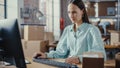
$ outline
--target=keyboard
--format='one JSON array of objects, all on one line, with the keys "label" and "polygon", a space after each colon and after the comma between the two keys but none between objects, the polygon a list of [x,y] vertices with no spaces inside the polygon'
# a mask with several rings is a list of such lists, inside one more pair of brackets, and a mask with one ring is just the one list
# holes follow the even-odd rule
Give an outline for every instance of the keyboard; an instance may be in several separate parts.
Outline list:
[{"label": "keyboard", "polygon": [[60,62],[52,60],[46,59],[37,58],[33,58],[33,61],[39,63],[45,64],[53,66],[60,68],[78,68],[77,65],[69,64],[64,62]]}]

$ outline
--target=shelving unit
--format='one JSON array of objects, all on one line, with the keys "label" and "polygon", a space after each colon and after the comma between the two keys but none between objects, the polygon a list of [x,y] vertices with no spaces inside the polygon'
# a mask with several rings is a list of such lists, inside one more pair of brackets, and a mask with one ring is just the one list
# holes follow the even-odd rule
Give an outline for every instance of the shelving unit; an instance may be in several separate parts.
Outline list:
[{"label": "shelving unit", "polygon": [[120,29],[120,0],[118,0],[117,5],[118,3],[117,7],[118,11],[117,9],[117,23],[118,27],[117,25],[117,31],[119,31]]},{"label": "shelving unit", "polygon": [[[93,5],[89,5],[88,8],[88,15],[90,19],[95,19],[93,18],[97,19],[95,18],[104,19],[113,19],[115,26],[115,30],[118,30],[119,32],[120,28],[120,0],[82,0],[86,3],[87,2],[91,2],[89,3]],[[92,6],[93,9],[91,9]]]},{"label": "shelving unit", "polygon": [[[104,31],[103,30],[102,31],[100,26],[100,29],[102,35],[102,38],[106,38],[107,37],[108,38],[107,42],[110,42],[105,44],[111,44],[111,40],[113,43],[114,41],[112,41],[113,39],[114,38],[112,34],[111,36],[111,32],[108,31],[111,30],[118,32],[116,31],[120,31],[120,0],[83,0],[87,9],[87,13],[89,17],[91,23],[96,24],[94,25],[98,25],[98,22],[100,19],[105,22],[106,21],[111,22],[109,23],[114,23],[110,25],[108,29],[106,25],[106,30],[108,34],[107,33],[105,37],[104,35]],[[111,38],[112,37],[112,40]]]}]

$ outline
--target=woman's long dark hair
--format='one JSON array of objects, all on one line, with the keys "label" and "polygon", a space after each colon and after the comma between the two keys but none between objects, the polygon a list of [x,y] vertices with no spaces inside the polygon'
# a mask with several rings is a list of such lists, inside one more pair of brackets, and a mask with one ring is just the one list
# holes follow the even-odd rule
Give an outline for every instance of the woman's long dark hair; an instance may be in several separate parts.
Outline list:
[{"label": "woman's long dark hair", "polygon": [[70,0],[69,4],[70,3],[71,3],[77,6],[79,6],[77,7],[81,10],[85,10],[83,11],[84,13],[82,18],[83,22],[84,23],[90,23],[88,17],[85,7],[85,6],[82,0]]}]

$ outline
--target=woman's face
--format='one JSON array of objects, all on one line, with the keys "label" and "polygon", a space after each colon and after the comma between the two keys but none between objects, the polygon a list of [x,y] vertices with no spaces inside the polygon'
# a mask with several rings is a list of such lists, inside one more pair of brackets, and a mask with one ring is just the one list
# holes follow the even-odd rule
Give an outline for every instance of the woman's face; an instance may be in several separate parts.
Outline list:
[{"label": "woman's face", "polygon": [[71,3],[71,4],[68,5],[68,15],[70,19],[73,23],[77,23],[82,22],[83,10],[80,9],[75,5]]}]

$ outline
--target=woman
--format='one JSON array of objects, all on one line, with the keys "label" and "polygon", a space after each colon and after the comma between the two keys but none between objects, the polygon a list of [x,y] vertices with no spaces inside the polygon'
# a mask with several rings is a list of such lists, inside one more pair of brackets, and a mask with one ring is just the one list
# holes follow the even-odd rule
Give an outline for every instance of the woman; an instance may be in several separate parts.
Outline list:
[{"label": "woman", "polygon": [[63,33],[60,39],[56,49],[55,51],[49,51],[51,52],[44,54],[46,53],[38,53],[34,56],[36,57],[45,58],[66,58],[66,62],[69,63],[78,63],[82,62],[82,54],[85,52],[102,52],[104,55],[106,59],[106,57],[105,52],[102,39],[101,40],[101,36],[98,28],[90,24],[87,16],[84,4],[82,1],[83,0],[71,0],[68,6],[68,13],[69,17],[72,22],[73,23],[65,28]]}]

